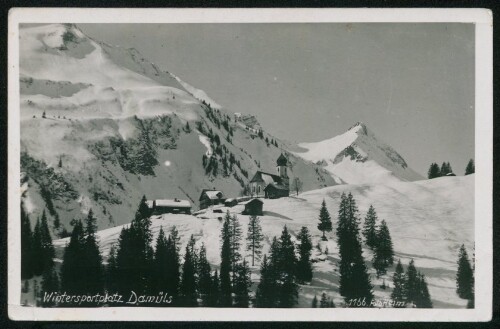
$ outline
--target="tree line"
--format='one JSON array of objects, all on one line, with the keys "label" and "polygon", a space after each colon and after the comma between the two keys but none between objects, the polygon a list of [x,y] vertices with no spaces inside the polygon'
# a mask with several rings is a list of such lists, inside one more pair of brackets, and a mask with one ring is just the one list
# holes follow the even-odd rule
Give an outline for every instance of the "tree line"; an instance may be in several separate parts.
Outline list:
[{"label": "tree line", "polygon": [[[54,251],[48,230],[47,221],[45,214],[37,221],[34,232],[30,233],[29,219],[22,206],[22,278],[43,274],[42,290],[49,291],[61,290],[69,294],[93,294],[108,291],[126,295],[132,290],[138,294],[153,294],[162,291],[172,296],[172,303],[162,306],[205,307],[292,307],[297,304],[299,285],[312,281],[313,271],[311,258],[312,244],[311,235],[307,227],[302,227],[294,240],[285,225],[279,237],[273,237],[268,254],[262,254],[263,236],[259,218],[253,215],[249,219],[246,240],[247,255],[242,255],[242,230],[237,215],[227,212],[221,228],[220,263],[219,269],[213,269],[207,259],[206,246],[197,244],[193,235],[189,239],[182,256],[179,233],[174,225],[167,233],[161,228],[155,242],[151,229],[151,211],[143,197],[131,223],[122,229],[117,244],[110,247],[107,263],[103,261],[96,235],[97,221],[91,209],[84,221],[74,221],[73,230],[65,250],[59,276],[53,265]],[[373,289],[362,252],[363,241],[373,252],[373,264],[378,276],[385,274],[395,259],[389,230],[385,221],[379,222],[374,206],[369,207],[362,230],[358,227],[360,220],[356,203],[352,195],[343,193],[340,202],[336,235],[339,252],[340,293],[347,305],[368,307],[373,297]],[[399,260],[393,276],[394,287],[392,296],[395,301],[411,302],[417,307],[432,307],[425,277],[417,272],[412,259],[405,274]],[[320,227],[326,231],[332,231],[330,215],[324,200],[319,211]],[[260,278],[253,295],[250,266],[255,266],[260,261]],[[334,307],[333,298],[321,295],[320,307]],[[460,288],[461,297],[471,299],[470,288]],[[352,305],[351,300],[366,300],[366,305]],[[465,265],[465,280],[461,274],[459,282],[469,282]],[[48,301],[44,306],[55,306]]]},{"label": "tree line", "polygon": [[[440,168],[437,163],[431,163],[431,164],[428,170],[428,179],[431,179],[449,175],[455,176],[449,162],[443,162]],[[475,173],[475,164],[473,159],[470,159],[465,169],[465,175],[467,175]]]}]

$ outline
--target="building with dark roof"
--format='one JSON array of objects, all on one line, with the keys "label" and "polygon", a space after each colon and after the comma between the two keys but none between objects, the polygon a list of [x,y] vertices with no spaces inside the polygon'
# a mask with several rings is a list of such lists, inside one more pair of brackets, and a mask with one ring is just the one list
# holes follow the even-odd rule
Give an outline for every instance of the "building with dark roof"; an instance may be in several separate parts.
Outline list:
[{"label": "building with dark roof", "polygon": [[242,213],[244,215],[249,215],[262,216],[263,212],[263,201],[259,199],[256,198],[244,203],[244,209]]},{"label": "building with dark roof", "polygon": [[187,200],[181,200],[176,198],[174,199],[163,199],[149,200],[146,202],[148,206],[152,211],[152,215],[159,215],[167,213],[176,213],[191,214],[191,203]]},{"label": "building with dark roof", "polygon": [[203,189],[200,196],[199,200],[200,204],[200,209],[204,209],[210,206],[221,204],[223,204],[226,199],[221,191],[213,189]]},{"label": "building with dark roof", "polygon": [[277,198],[289,196],[289,179],[287,171],[288,160],[282,153],[277,160],[277,175],[261,171],[257,171],[250,181],[250,194],[253,196],[269,198]]}]

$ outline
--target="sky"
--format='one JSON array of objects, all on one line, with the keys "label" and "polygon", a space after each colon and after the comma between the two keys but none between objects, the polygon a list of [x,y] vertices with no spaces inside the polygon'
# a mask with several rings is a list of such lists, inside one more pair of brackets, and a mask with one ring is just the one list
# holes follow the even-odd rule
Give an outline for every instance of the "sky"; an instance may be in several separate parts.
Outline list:
[{"label": "sky", "polygon": [[256,115],[265,130],[277,137],[294,142],[316,142],[341,134],[358,121],[364,122],[377,137],[395,148],[411,167],[422,175],[426,175],[430,163],[448,161],[457,174],[462,175],[468,160],[474,157],[474,30],[473,24],[447,23],[348,23],[294,23],[288,24],[77,24],[83,32],[94,39],[129,48],[136,48],[144,57],[190,84],[205,91],[210,97],[229,111]]}]

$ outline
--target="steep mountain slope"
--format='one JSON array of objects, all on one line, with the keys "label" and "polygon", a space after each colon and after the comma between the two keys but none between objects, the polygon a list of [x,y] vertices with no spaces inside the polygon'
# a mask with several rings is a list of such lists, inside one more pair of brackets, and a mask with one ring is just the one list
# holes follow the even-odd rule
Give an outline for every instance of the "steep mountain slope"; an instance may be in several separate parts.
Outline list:
[{"label": "steep mountain slope", "polygon": [[[148,198],[175,198],[188,199],[197,208],[201,189],[217,187],[228,196],[238,196],[256,170],[275,171],[275,161],[282,150],[238,124],[229,112],[218,108],[206,94],[144,59],[137,50],[113,46],[93,40],[82,33],[75,25],[52,24],[41,26],[23,26],[20,31],[21,167],[23,172],[24,200],[33,221],[47,208],[56,235],[69,228],[69,221],[81,218],[91,207],[99,218],[99,228],[126,223],[144,193]],[[304,191],[336,184],[326,171],[290,153],[292,176],[300,176],[304,183]],[[264,132],[263,137],[278,140]],[[57,217],[62,225],[57,227]]]},{"label": "steep mountain slope", "polygon": [[[406,268],[410,259],[414,259],[417,267],[426,277],[433,303],[435,308],[465,307],[467,301],[459,298],[455,292],[456,261],[459,247],[463,242],[470,252],[474,245],[474,175],[460,177],[446,177],[416,182],[393,182],[386,184],[340,185],[306,192],[294,197],[272,200],[264,199],[264,214],[260,218],[265,237],[263,251],[267,253],[273,237],[280,235],[285,224],[294,238],[302,226],[307,226],[311,233],[314,246],[320,243],[323,253],[328,247],[328,254],[321,254],[314,248],[314,278],[310,285],[301,286],[299,306],[309,308],[314,295],[320,296],[323,291],[335,299],[336,305],[341,305],[342,299],[338,292],[339,277],[338,270],[339,257],[335,234],[340,197],[343,192],[352,193],[359,207],[361,224],[370,205],[374,205],[380,222],[383,218],[387,222],[394,246],[396,260],[400,259]],[[168,230],[175,225],[180,233],[182,245],[186,244],[192,233],[199,244],[204,243],[207,247],[207,255],[212,266],[218,267],[220,263],[220,232],[222,224],[217,218],[224,215],[210,210],[200,211],[196,216],[167,214],[152,217],[152,229],[156,237],[160,228]],[[392,290],[380,288],[384,280],[386,285],[392,287],[392,274],[394,268],[389,269],[388,274],[377,280],[371,264],[372,252],[365,248],[364,256],[370,270],[375,296],[380,300],[389,297]],[[323,198],[332,217],[333,232],[327,234],[329,241],[321,242],[321,232],[317,229],[319,209]],[[106,257],[112,244],[116,244],[122,227],[118,226],[98,232],[102,254]],[[227,210],[238,215],[245,237],[249,217],[241,214],[243,206],[239,205],[232,208],[221,207],[223,213]],[[258,263],[253,269],[252,280],[257,283],[259,278],[259,268]],[[54,242],[59,249],[65,246],[69,239],[62,239]],[[245,251],[245,243],[242,243],[242,254],[250,257],[249,253]]]},{"label": "steep mountain slope", "polygon": [[376,183],[386,183],[390,181],[415,181],[423,178],[410,168],[402,157],[392,148],[381,140],[377,139],[373,133],[362,123],[357,123],[346,132],[330,139],[314,143],[301,143],[297,145],[306,151],[297,151],[295,154],[305,159],[315,163],[320,164],[337,179],[349,184]]}]

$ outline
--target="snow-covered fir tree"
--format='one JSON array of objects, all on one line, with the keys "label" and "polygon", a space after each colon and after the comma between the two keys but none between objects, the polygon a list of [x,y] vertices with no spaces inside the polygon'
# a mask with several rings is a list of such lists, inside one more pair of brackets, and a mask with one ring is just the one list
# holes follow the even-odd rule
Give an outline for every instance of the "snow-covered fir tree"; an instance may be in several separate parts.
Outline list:
[{"label": "snow-covered fir tree", "polygon": [[395,303],[395,308],[403,307],[406,300],[406,280],[403,267],[401,261],[402,260],[398,260],[393,277],[393,289],[391,294],[391,298]]},{"label": "snow-covered fir tree", "polygon": [[260,260],[262,253],[262,242],[264,237],[262,233],[262,230],[259,218],[256,216],[250,216],[247,232],[247,251],[251,251],[252,261],[252,266],[256,265],[255,264],[255,259]]},{"label": "snow-covered fir tree", "polygon": [[318,229],[323,232],[322,238],[325,242],[327,239],[325,235],[325,232],[331,232],[332,230],[332,224],[330,215],[326,206],[325,200],[323,200],[320,210],[319,219],[320,223],[318,225]]},{"label": "snow-covered fir tree", "polygon": [[466,167],[465,171],[465,175],[469,175],[475,173],[475,164],[473,159],[470,159]]},{"label": "snow-covered fir tree", "polygon": [[340,264],[339,268],[340,276],[340,294],[345,297],[346,302],[355,299],[365,299],[368,306],[373,298],[372,288],[362,254],[361,241],[360,242],[358,223],[359,221],[356,203],[351,193],[346,196],[344,192],[341,196],[341,203],[339,209],[337,232],[337,243],[339,248]]},{"label": "snow-covered fir tree", "polygon": [[458,267],[456,278],[456,291],[460,298],[467,299],[471,299],[472,295],[473,287],[473,272],[465,246],[462,244],[459,251],[458,259],[457,263]]},{"label": "snow-covered fir tree", "polygon": [[387,267],[393,264],[394,253],[392,241],[389,230],[385,221],[383,219],[376,232],[376,238],[374,250],[374,254],[373,265],[376,270],[378,278],[379,277],[387,272]]},{"label": "snow-covered fir tree", "polygon": [[232,297],[231,270],[233,265],[232,262],[231,234],[231,217],[229,211],[225,216],[221,232],[221,254],[220,277],[220,293],[221,293],[219,302],[221,307],[228,307],[232,306]]},{"label": "snow-covered fir tree", "polygon": [[182,266],[182,272],[180,284],[179,297],[180,301],[179,302],[181,306],[186,307],[194,307],[198,306],[197,299],[196,269],[194,251],[191,245],[188,244],[185,249],[184,262]]},{"label": "snow-covered fir tree", "polygon": [[377,240],[377,232],[376,227],[377,223],[377,215],[373,205],[370,205],[370,206],[366,215],[363,227],[362,233],[365,239],[365,241],[366,245],[372,249],[374,248]]},{"label": "snow-covered fir tree", "polygon": [[297,280],[300,282],[308,282],[312,280],[313,273],[312,268],[312,263],[310,258],[312,249],[312,244],[311,237],[309,231],[304,225],[297,236],[298,244],[297,248],[298,250],[299,258],[297,262]]}]

